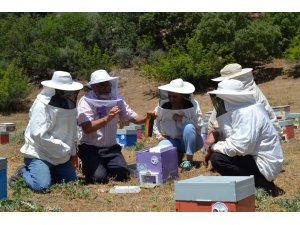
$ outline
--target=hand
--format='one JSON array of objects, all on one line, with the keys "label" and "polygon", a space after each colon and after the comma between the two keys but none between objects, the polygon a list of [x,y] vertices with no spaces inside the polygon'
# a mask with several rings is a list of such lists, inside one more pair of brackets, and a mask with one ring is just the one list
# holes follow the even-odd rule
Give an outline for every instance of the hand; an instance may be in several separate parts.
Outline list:
[{"label": "hand", "polygon": [[150,117],[156,118],[157,116],[157,112],[153,111],[147,111],[146,115],[147,113],[147,116],[152,116]]},{"label": "hand", "polygon": [[209,161],[212,154],[212,151],[208,148],[207,148],[204,155],[204,164],[207,169],[208,165],[208,161]]},{"label": "hand", "polygon": [[163,135],[162,135],[157,139],[160,141],[164,140],[168,140],[168,137],[167,137]]},{"label": "hand", "polygon": [[117,115],[121,112],[120,108],[118,106],[114,106],[109,112],[107,116],[107,121],[109,122],[110,121]]},{"label": "hand", "polygon": [[71,156],[71,160],[70,158],[71,163],[76,171],[77,167],[78,169],[79,164],[78,160],[78,156],[76,154],[75,156]]},{"label": "hand", "polygon": [[173,120],[177,122],[182,122],[183,116],[184,115],[180,115],[175,113],[173,116]]}]

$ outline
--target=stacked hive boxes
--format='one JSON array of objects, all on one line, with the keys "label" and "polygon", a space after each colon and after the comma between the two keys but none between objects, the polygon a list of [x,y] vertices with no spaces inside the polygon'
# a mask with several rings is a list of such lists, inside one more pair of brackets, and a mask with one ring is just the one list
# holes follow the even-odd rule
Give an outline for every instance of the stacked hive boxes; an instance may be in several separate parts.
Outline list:
[{"label": "stacked hive boxes", "polygon": [[9,132],[15,131],[15,123],[0,123],[0,144],[4,144],[9,143]]},{"label": "stacked hive boxes", "polygon": [[274,111],[279,122],[279,124],[282,128],[283,129],[282,140],[288,141],[289,140],[293,138],[294,138],[294,126],[292,120],[290,120],[288,119],[288,115],[290,111],[290,107],[289,105],[285,105],[283,106],[278,106],[272,107]]}]

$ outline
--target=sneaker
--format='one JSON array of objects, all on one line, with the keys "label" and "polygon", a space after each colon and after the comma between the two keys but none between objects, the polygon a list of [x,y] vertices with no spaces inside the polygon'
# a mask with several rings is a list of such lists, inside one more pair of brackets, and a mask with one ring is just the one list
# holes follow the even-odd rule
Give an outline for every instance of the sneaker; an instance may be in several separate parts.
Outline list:
[{"label": "sneaker", "polygon": [[21,176],[22,178],[22,171],[21,171],[24,167],[25,169],[25,165],[22,165],[18,167],[13,175],[9,178],[8,183],[11,188],[12,188],[16,186],[16,182]]},{"label": "sneaker", "polygon": [[190,161],[186,161],[188,160],[184,161],[180,164],[181,172],[184,172],[192,170],[194,167],[193,163]]}]

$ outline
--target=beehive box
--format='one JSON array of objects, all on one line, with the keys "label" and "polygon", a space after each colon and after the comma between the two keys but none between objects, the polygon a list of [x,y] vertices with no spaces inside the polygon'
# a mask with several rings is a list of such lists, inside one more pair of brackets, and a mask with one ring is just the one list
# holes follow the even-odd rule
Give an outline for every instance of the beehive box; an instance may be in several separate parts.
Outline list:
[{"label": "beehive box", "polygon": [[7,159],[5,158],[1,158],[0,156],[0,200],[6,199],[7,197]]},{"label": "beehive box", "polygon": [[293,120],[286,120],[284,121],[279,121],[279,125],[283,128],[283,135],[282,139],[285,140],[289,140],[293,138],[294,138],[294,125],[292,121]]},{"label": "beehive box", "polygon": [[0,131],[0,144],[5,144],[9,143],[9,133],[5,131]]},{"label": "beehive box", "polygon": [[0,123],[0,131],[4,131],[9,132],[15,131],[15,123]]},{"label": "beehive box", "polygon": [[160,185],[166,182],[167,180],[172,179],[178,176],[178,167],[177,148],[172,146],[164,146],[160,148],[160,152],[150,152],[150,147],[136,152],[137,177],[137,178],[140,183],[144,183],[155,184]]},{"label": "beehive box", "polygon": [[293,122],[295,129],[300,130],[300,113],[288,113],[286,116],[287,119],[291,119]]},{"label": "beehive box", "polygon": [[177,212],[249,212],[255,211],[255,195],[254,176],[200,176],[175,182],[175,206]]},{"label": "beehive box", "polygon": [[131,130],[135,130],[136,131],[137,139],[142,139],[143,137],[142,125],[132,125],[134,124],[127,126],[123,127],[123,129]]},{"label": "beehive box", "polygon": [[121,129],[117,129],[116,138],[117,143],[123,147],[124,148],[130,147],[131,146],[135,146],[137,141],[137,135],[135,130]]},{"label": "beehive box", "polygon": [[276,115],[277,119],[280,120],[284,120],[286,119],[286,115],[290,112],[290,105],[286,105],[282,106],[276,106],[272,107],[273,110]]}]

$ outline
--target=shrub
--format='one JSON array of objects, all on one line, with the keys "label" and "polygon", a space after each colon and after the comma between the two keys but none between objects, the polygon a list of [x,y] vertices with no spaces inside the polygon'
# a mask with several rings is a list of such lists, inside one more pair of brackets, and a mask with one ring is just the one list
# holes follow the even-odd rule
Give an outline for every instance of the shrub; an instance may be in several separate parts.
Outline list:
[{"label": "shrub", "polygon": [[6,70],[4,70],[0,71],[0,109],[3,110],[12,109],[16,109],[16,108],[23,99],[23,98],[27,96],[31,89],[31,85],[29,85],[29,79],[25,72],[22,68],[18,68],[15,64],[16,63],[11,63]]}]

